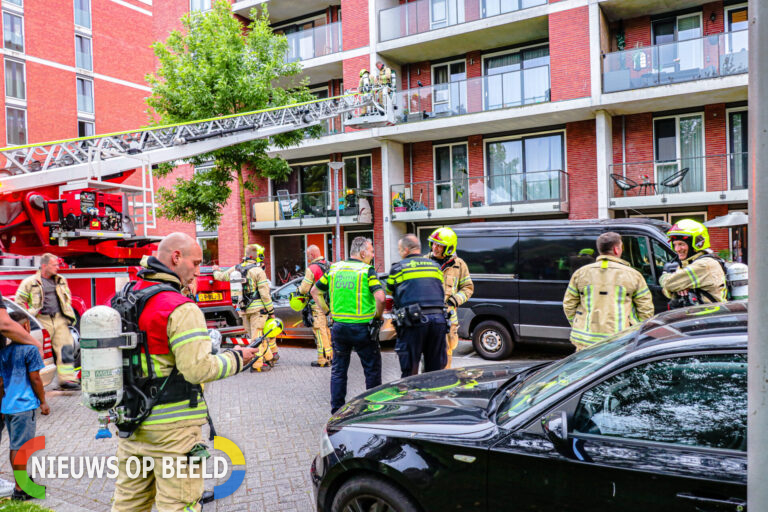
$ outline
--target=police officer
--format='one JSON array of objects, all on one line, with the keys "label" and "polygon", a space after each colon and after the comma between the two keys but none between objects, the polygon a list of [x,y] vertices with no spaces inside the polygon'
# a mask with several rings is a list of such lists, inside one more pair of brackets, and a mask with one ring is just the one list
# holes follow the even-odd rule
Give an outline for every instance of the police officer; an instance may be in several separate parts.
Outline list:
[{"label": "police officer", "polygon": [[[347,386],[347,375],[351,353],[354,349],[360,358],[365,378],[366,390],[380,385],[382,380],[382,362],[378,339],[373,339],[369,330],[372,323],[380,320],[384,310],[385,300],[385,293],[373,268],[370,264],[374,255],[372,240],[357,236],[352,242],[350,250],[350,259],[334,263],[327,274],[320,278],[311,291],[313,299],[326,311],[330,310],[333,321],[331,336],[334,355],[331,368],[331,413],[334,414],[345,402]],[[330,295],[330,305],[326,304],[321,291]]]},{"label": "police officer", "polygon": [[[330,330],[327,323],[326,314],[316,302],[311,305],[312,321],[312,328],[316,343],[317,351],[317,361],[310,364],[314,367],[325,367],[330,366],[333,355],[330,338]],[[310,245],[307,249],[306,253],[310,263],[306,270],[304,278],[299,286],[298,293],[303,296],[307,296],[317,281],[330,270],[330,265],[322,255],[319,248],[315,245]]]},{"label": "police officer", "polygon": [[626,261],[621,258],[623,247],[621,236],[614,232],[607,232],[600,235],[597,240],[598,257],[596,262],[583,266],[573,273],[563,300],[563,306],[566,317],[572,326],[570,340],[578,351],[596,344],[610,336],[653,316],[654,308],[650,292],[643,276]]},{"label": "police officer", "polygon": [[[128,437],[119,439],[117,452],[119,473],[116,482],[112,511],[124,511],[151,510],[153,502],[160,511],[201,510],[200,499],[203,493],[203,474],[188,478],[162,476],[162,458],[168,457],[185,459],[202,441],[202,426],[207,420],[208,407],[199,391],[199,384],[227,377],[237,373],[254,357],[256,349],[238,348],[215,355],[211,355],[211,341],[208,335],[204,315],[194,302],[180,293],[182,285],[198,274],[203,251],[193,238],[181,233],[172,233],[160,242],[156,257],[150,257],[141,271],[135,289],[143,289],[159,283],[168,284],[178,291],[162,291],[148,300],[139,318],[139,328],[147,334],[151,363],[157,379],[168,380],[164,393],[177,397],[188,391],[195,396],[156,405],[139,427]],[[127,462],[130,457],[151,457],[155,459],[154,473],[134,478],[128,477]]]},{"label": "police officer", "polygon": [[683,219],[672,227],[667,234],[671,244],[679,258],[681,266],[667,264],[659,281],[665,295],[672,299],[670,307],[677,307],[699,303],[707,303],[722,302],[727,300],[727,289],[725,273],[720,259],[713,254],[710,248],[710,240],[707,228],[699,222],[689,219]]},{"label": "police officer", "polygon": [[458,321],[457,308],[469,300],[474,292],[474,286],[466,263],[456,255],[457,245],[457,236],[451,228],[443,227],[435,230],[428,239],[432,250],[428,256],[439,265],[444,277],[445,302],[450,315],[446,346],[447,359],[445,368],[450,368],[452,361],[452,353],[458,345]]},{"label": "police officer", "polygon": [[50,334],[55,360],[59,385],[62,390],[80,390],[75,374],[74,361],[74,342],[69,326],[75,323],[76,319],[71,302],[72,295],[65,278],[58,274],[60,266],[60,261],[58,257],[48,252],[41,257],[40,270],[22,281],[15,295],[15,302],[28,309],[31,314],[36,317],[46,331]]},{"label": "police officer", "polygon": [[386,291],[393,296],[395,315],[397,322],[397,340],[395,349],[399,358],[402,377],[417,374],[420,360],[423,353],[425,372],[443,369],[446,364],[447,355],[445,346],[447,328],[444,304],[444,278],[439,266],[433,260],[421,256],[421,245],[417,237],[411,234],[406,234],[398,241],[398,250],[402,259],[391,267],[386,283]]},{"label": "police officer", "polygon": [[[264,270],[265,248],[258,244],[251,244],[246,247],[244,263],[219,272],[218,267],[214,267],[214,280],[229,281],[233,271],[237,270],[245,279],[243,291],[245,306],[241,314],[247,335],[252,340],[261,336],[264,325],[268,318],[275,318],[274,309],[271,298],[270,283]],[[265,341],[262,345],[259,354],[260,360],[253,365],[252,371],[268,371],[279,358],[277,345],[274,338],[268,338],[269,342]]]}]

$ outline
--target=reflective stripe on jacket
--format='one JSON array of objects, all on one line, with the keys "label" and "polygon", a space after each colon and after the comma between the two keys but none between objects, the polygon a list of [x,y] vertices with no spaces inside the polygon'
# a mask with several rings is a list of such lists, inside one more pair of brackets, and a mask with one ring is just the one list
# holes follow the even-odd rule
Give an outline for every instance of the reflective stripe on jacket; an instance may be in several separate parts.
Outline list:
[{"label": "reflective stripe on jacket", "polygon": [[[663,274],[659,280],[665,296],[672,299],[678,291],[696,289],[703,290],[715,298],[715,302],[723,302],[727,300],[727,292],[726,277],[720,264],[715,258],[705,257],[708,253],[700,252],[682,262],[682,266],[675,272]],[[713,302],[702,293],[700,299],[705,303]]]},{"label": "reflective stripe on jacket", "polygon": [[[33,316],[37,316],[43,307],[44,301],[44,295],[41,272],[37,271],[35,274],[24,279],[19,286],[16,292],[14,300],[18,304],[26,308]],[[56,284],[56,293],[62,314],[69,319],[71,323],[75,323],[76,317],[71,303],[72,299],[72,295],[65,278],[58,274],[52,277]]]},{"label": "reflective stripe on jacket", "polygon": [[248,289],[253,291],[255,298],[246,308],[246,313],[259,313],[262,309],[266,310],[268,315],[274,315],[274,307],[271,299],[270,282],[263,268],[259,265],[251,268],[246,272],[246,277]]},{"label": "reflective stripe on jacket", "polygon": [[443,274],[438,265],[430,259],[416,255],[411,255],[392,265],[386,281],[386,292],[392,295],[395,307],[400,308],[415,304],[419,304],[424,307],[444,307],[444,279]]},{"label": "reflective stripe on jacket", "polygon": [[570,338],[571,342],[586,345],[593,344],[653,316],[654,308],[650,291],[642,275],[624,260],[611,256],[599,256],[596,262],[579,268],[571,278],[563,300],[564,312],[572,327]]},{"label": "reflective stripe on jacket", "polygon": [[334,263],[327,274],[316,283],[317,288],[321,291],[330,293],[330,310],[332,318],[336,321],[343,323],[366,323],[374,318],[376,311],[376,305],[373,293],[382,288],[373,267],[359,260],[351,259]]}]

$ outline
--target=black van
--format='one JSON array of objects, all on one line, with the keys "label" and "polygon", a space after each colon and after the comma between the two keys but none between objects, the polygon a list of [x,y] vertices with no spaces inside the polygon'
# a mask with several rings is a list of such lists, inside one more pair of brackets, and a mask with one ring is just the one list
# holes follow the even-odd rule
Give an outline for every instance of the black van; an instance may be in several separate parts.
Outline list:
[{"label": "black van", "polygon": [[458,236],[458,255],[466,261],[475,286],[473,297],[458,310],[460,336],[472,339],[476,352],[486,359],[497,360],[510,356],[516,342],[553,343],[568,344],[570,328],[563,312],[562,302],[570,277],[577,268],[594,261],[597,256],[596,239],[603,232],[614,231],[622,235],[624,246],[623,258],[644,275],[652,294],[657,313],[667,309],[667,302],[658,283],[664,264],[677,258],[667,240],[666,233],[671,225],[661,221],[644,219],[569,220],[469,223],[452,226]]}]

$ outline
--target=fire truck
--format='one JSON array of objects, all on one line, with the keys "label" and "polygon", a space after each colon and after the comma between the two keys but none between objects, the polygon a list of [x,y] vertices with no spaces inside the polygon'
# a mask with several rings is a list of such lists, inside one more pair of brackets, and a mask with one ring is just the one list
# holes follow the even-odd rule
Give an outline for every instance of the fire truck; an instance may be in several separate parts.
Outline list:
[{"label": "fire truck", "polygon": [[[47,252],[59,256],[65,263],[59,273],[67,278],[73,295],[72,302],[78,317],[89,307],[106,303],[127,281],[136,279],[141,258],[153,254],[159,240],[148,235],[148,229],[156,228],[152,167],[160,163],[180,161],[224,147],[316,125],[327,119],[343,115],[353,118],[377,103],[372,93],[353,93],[330,98],[192,122],[0,149],[0,245],[3,253],[24,256],[37,256]],[[198,279],[197,300],[205,314],[209,327],[218,329],[234,343],[245,343],[241,321],[232,302],[228,283],[215,281],[208,272]],[[0,271],[0,293],[11,298],[21,281],[38,269],[18,269]]]}]

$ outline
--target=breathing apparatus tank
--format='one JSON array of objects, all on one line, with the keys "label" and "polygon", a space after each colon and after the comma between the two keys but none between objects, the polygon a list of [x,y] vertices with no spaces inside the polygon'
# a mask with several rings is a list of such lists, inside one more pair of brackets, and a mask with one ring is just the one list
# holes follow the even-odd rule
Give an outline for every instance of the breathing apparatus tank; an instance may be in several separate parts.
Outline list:
[{"label": "breathing apparatus tank", "polygon": [[232,302],[236,307],[239,306],[243,296],[243,286],[244,280],[242,274],[238,270],[234,270],[230,275],[230,290]]},{"label": "breathing apparatus tank", "polygon": [[748,266],[742,263],[735,262],[727,264],[726,280],[731,296],[731,300],[744,300],[748,298]]}]

